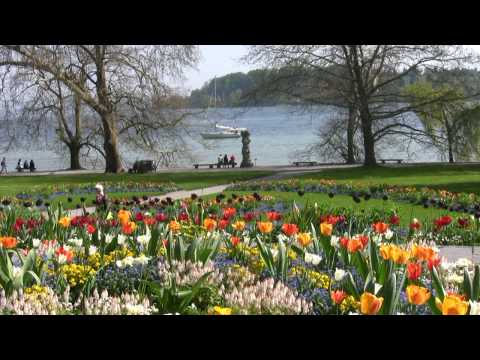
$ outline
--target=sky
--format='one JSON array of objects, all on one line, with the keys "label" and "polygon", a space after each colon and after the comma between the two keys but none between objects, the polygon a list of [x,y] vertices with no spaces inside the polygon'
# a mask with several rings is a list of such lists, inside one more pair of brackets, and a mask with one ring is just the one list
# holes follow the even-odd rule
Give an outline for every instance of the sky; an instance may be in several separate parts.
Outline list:
[{"label": "sky", "polygon": [[[255,68],[254,65],[243,64],[239,59],[246,54],[248,49],[246,45],[200,45],[201,58],[196,70],[188,70],[185,74],[186,80],[179,84],[189,92],[192,90],[202,87],[204,83],[216,76],[220,77],[229,73],[236,72],[247,72]],[[480,45],[467,45],[479,53],[480,53]]]}]

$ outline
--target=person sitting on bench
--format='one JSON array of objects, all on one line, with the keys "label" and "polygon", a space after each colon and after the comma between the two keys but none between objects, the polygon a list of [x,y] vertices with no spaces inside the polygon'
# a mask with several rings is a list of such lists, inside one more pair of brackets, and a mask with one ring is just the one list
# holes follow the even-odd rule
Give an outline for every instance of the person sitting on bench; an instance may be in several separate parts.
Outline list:
[{"label": "person sitting on bench", "polygon": [[223,160],[222,157],[222,155],[220,154],[217,160],[217,168],[221,168]]},{"label": "person sitting on bench", "polygon": [[233,169],[235,166],[235,159],[234,155],[231,155],[230,157],[230,161],[229,163],[232,167]]},{"label": "person sitting on bench", "polygon": [[35,165],[33,160],[31,160],[29,166],[30,172],[34,172],[36,170]]},{"label": "person sitting on bench", "polygon": [[22,172],[23,170],[21,163],[21,159],[19,159],[17,165],[16,169],[18,172]]},{"label": "person sitting on bench", "polygon": [[225,154],[223,160],[223,164],[225,168],[227,168],[229,163],[228,157],[227,154]]},{"label": "person sitting on bench", "polygon": [[25,160],[23,167],[24,170],[29,170],[29,164],[27,160]]}]

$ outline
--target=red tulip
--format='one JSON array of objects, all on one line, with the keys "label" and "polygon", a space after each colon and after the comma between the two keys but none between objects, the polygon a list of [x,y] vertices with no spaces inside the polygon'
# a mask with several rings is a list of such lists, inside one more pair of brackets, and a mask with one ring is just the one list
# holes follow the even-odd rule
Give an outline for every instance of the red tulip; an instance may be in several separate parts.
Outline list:
[{"label": "red tulip", "polygon": [[459,226],[463,227],[467,227],[469,224],[469,223],[468,219],[464,218],[459,218],[458,221]]},{"label": "red tulip", "polygon": [[178,217],[179,221],[188,221],[189,219],[189,217],[187,213],[183,212],[181,213],[180,213]]},{"label": "red tulip", "polygon": [[228,226],[229,222],[230,221],[226,220],[222,219],[223,220],[220,220],[218,224],[218,228],[223,230]]},{"label": "red tulip", "polygon": [[297,225],[295,224],[288,224],[286,223],[282,225],[282,231],[285,235],[290,236],[297,234],[299,230]]},{"label": "red tulip", "polygon": [[422,268],[421,263],[408,263],[407,266],[407,271],[408,279],[412,280],[413,281],[417,280],[421,275],[422,273]]},{"label": "red tulip", "polygon": [[433,267],[437,267],[439,266],[441,262],[441,258],[437,255],[436,255],[432,257],[430,257],[427,261],[429,270],[432,270]]},{"label": "red tulip", "polygon": [[255,215],[253,212],[246,212],[244,215],[244,220],[247,222],[249,222],[255,219],[256,216]]},{"label": "red tulip", "polygon": [[347,293],[341,290],[336,290],[338,291],[332,291],[331,294],[331,298],[332,300],[335,304],[340,305],[347,296]]},{"label": "red tulip", "polygon": [[231,238],[231,242],[234,248],[235,247],[240,243],[240,237],[232,236]]},{"label": "red tulip", "polygon": [[137,212],[139,213],[136,213],[135,218],[136,221],[143,221],[144,217],[142,213],[141,212]]},{"label": "red tulip", "polygon": [[158,213],[155,215],[155,219],[159,222],[164,222],[168,220],[168,217],[163,213]]},{"label": "red tulip", "polygon": [[96,230],[95,226],[94,226],[90,224],[88,224],[87,227],[87,231],[89,234],[93,234]]},{"label": "red tulip", "polygon": [[273,211],[269,211],[271,212],[266,212],[266,215],[270,222],[281,220],[282,216],[279,212]]},{"label": "red tulip", "polygon": [[390,224],[393,225],[398,225],[400,222],[400,217],[397,215],[392,215],[390,218]]}]

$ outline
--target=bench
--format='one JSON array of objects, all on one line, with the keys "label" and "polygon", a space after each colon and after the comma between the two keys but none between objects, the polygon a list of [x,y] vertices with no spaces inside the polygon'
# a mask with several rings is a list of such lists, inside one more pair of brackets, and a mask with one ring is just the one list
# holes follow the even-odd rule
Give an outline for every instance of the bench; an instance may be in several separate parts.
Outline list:
[{"label": "bench", "polygon": [[236,162],[232,165],[233,164],[228,164],[226,165],[217,163],[197,164],[193,164],[194,168],[197,169],[200,167],[208,167],[211,169],[215,168],[213,167],[220,168],[223,166],[225,166],[228,168],[232,167],[233,169],[237,164]]},{"label": "bench", "polygon": [[137,160],[133,165],[133,169],[129,169],[129,173],[143,173],[152,172],[156,170],[156,167],[153,160]]},{"label": "bench", "polygon": [[383,163],[381,164],[385,164],[387,162],[398,162],[396,163],[401,164],[403,161],[403,159],[381,159],[379,160]]},{"label": "bench", "polygon": [[298,167],[299,166],[314,166],[318,164],[318,162],[316,161],[296,161],[298,162],[293,162],[294,165]]}]

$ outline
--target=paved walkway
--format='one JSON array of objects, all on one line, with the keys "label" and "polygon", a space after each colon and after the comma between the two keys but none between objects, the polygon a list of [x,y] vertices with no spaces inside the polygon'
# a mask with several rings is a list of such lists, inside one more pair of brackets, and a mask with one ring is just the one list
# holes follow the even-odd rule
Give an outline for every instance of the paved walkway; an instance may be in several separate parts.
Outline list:
[{"label": "paved walkway", "polygon": [[464,246],[447,246],[445,247],[439,247],[440,251],[440,256],[444,256],[448,261],[453,262],[461,258],[466,258],[470,260],[476,264],[480,264],[480,246],[475,246],[473,250],[473,255],[472,252],[472,247]]}]

